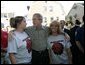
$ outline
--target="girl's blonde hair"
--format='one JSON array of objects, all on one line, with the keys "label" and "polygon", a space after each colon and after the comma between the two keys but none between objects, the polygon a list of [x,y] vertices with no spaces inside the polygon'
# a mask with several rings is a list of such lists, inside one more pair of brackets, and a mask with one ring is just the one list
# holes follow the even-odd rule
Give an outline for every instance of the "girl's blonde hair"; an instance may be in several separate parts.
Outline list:
[{"label": "girl's blonde hair", "polygon": [[49,27],[50,35],[52,34],[51,26],[54,24],[58,27],[57,32],[59,34],[63,33],[61,32],[61,28],[60,23],[56,20],[54,20],[54,22],[53,20],[51,24],[50,22],[50,29]]}]

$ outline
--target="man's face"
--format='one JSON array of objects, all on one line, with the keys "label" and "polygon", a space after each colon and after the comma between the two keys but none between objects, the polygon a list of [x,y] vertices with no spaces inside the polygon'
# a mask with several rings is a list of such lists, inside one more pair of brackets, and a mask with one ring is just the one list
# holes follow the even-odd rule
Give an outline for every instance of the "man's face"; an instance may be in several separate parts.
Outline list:
[{"label": "man's face", "polygon": [[36,26],[40,26],[42,22],[42,20],[39,16],[38,18],[36,14],[35,17],[34,15],[32,21],[33,19],[33,25]]},{"label": "man's face", "polygon": [[63,30],[65,23],[64,21],[60,21],[61,27]]}]

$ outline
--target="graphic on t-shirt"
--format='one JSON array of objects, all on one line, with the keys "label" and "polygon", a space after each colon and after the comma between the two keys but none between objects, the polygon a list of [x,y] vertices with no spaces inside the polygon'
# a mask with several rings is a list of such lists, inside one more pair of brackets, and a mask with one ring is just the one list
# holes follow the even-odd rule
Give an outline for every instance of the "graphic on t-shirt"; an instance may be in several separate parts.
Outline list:
[{"label": "graphic on t-shirt", "polygon": [[61,42],[63,42],[63,40],[58,40],[60,41],[55,41],[51,42],[52,44],[53,42],[52,49],[54,53],[54,54],[61,55],[63,52],[63,48],[64,48]]},{"label": "graphic on t-shirt", "polygon": [[26,40],[26,44],[28,45],[26,45],[29,53],[30,53],[32,49],[31,48],[32,43],[30,39],[30,38],[27,37],[25,40]]}]

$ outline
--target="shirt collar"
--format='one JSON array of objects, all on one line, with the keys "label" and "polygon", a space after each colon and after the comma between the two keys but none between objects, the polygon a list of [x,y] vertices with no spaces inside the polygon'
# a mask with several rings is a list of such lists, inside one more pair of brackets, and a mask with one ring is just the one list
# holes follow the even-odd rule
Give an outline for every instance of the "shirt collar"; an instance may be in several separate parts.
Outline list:
[{"label": "shirt collar", "polygon": [[[45,28],[46,27],[42,26],[38,29],[45,29]],[[33,27],[36,31],[37,29],[34,25]]]}]

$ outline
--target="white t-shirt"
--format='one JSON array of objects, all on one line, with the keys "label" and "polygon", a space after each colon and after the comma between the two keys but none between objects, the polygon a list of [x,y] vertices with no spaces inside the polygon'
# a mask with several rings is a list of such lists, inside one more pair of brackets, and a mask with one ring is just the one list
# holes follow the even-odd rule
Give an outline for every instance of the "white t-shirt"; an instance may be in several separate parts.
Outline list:
[{"label": "white t-shirt", "polygon": [[[51,51],[50,56],[51,54],[50,58],[51,57],[52,64],[68,64],[68,57],[67,53],[65,49],[70,48],[71,44],[70,42],[66,40],[64,35],[60,35],[56,36],[51,35],[50,37],[49,35],[47,42],[48,40],[48,49],[52,50]],[[52,49],[52,45],[55,44],[51,42],[55,42],[53,41],[59,42],[63,45],[64,49],[63,48],[63,53],[60,55],[54,54],[53,50]]]},{"label": "white t-shirt", "polygon": [[[26,46],[27,46],[26,40],[24,39],[28,38],[28,35],[24,32],[20,32],[14,31],[13,38],[11,41],[8,41],[8,53],[14,53],[15,59],[16,57],[16,61],[17,65],[19,63],[27,63],[31,62],[32,54],[32,52],[28,53],[28,50]],[[23,42],[23,40],[24,40],[24,41]]]}]

